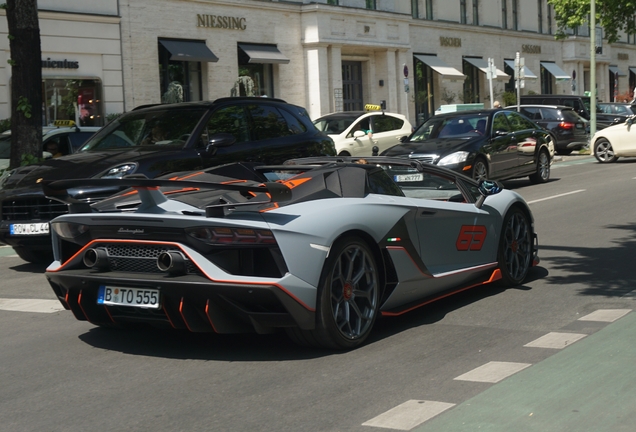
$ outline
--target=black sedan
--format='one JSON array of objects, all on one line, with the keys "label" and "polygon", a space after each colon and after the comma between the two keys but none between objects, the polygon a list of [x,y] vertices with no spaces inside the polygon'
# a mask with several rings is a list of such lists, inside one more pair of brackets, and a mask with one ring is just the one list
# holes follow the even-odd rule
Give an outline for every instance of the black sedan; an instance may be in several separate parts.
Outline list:
[{"label": "black sedan", "polygon": [[383,152],[384,156],[401,157],[423,161],[442,166],[467,175],[477,180],[492,179],[501,180],[529,176],[532,183],[543,183],[549,181],[554,146],[552,137],[547,131],[517,112],[505,110],[480,110],[476,111],[465,111],[436,115],[425,122],[409,137],[399,144]]},{"label": "black sedan", "polygon": [[616,102],[612,103],[598,103],[597,122],[603,122],[609,125],[624,123],[628,117],[636,114],[636,106],[631,103],[623,103]]},{"label": "black sedan", "polygon": [[[45,196],[41,185],[47,181],[82,178],[120,178],[131,175],[153,178],[173,172],[196,170],[236,161],[258,162],[270,164],[280,163],[292,158],[328,155],[335,155],[334,143],[327,135],[317,130],[305,109],[274,98],[223,98],[216,101],[149,106],[134,110],[120,117],[105,127],[84,144],[78,153],[19,168],[0,178],[0,242],[12,246],[18,255],[26,261],[48,261],[52,259],[49,220],[69,212],[67,204]],[[83,202],[96,202],[120,190],[110,187],[78,187],[69,191],[70,197]]]}]

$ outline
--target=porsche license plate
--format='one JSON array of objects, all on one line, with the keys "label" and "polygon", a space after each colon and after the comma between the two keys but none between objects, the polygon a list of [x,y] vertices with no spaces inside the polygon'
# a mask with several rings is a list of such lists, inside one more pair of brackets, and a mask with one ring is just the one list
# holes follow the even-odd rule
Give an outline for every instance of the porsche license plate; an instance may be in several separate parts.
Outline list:
[{"label": "porsche license plate", "polygon": [[99,289],[97,300],[97,304],[107,305],[126,306],[157,309],[160,308],[160,293],[158,289],[123,287],[108,286],[102,285]]},{"label": "porsche license plate", "polygon": [[423,179],[423,174],[421,173],[412,173],[414,174],[409,174],[395,175],[394,177],[394,181],[399,182],[411,182],[422,181]]},{"label": "porsche license plate", "polygon": [[45,235],[49,234],[49,225],[48,221],[43,223],[19,224],[10,224],[10,235]]}]

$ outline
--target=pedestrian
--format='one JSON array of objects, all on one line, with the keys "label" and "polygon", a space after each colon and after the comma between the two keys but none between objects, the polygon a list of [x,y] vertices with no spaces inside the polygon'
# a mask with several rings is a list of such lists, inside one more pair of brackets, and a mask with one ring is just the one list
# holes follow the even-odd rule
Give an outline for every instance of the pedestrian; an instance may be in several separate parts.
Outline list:
[{"label": "pedestrian", "polygon": [[494,101],[493,106],[495,108],[501,108],[500,102],[498,101]]}]

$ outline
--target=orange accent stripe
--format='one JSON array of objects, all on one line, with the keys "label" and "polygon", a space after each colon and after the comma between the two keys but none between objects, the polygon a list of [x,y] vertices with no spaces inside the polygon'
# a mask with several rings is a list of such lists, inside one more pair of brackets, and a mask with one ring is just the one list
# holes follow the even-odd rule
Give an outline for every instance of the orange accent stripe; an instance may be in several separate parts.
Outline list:
[{"label": "orange accent stripe", "polygon": [[273,205],[272,206],[265,209],[259,210],[259,212],[265,212],[277,209],[279,207],[278,203],[273,203]]},{"label": "orange accent stripe", "polygon": [[105,310],[109,317],[112,322],[115,323],[115,321],[110,312],[107,306],[108,305],[103,305]]},{"label": "orange accent stripe", "polygon": [[209,315],[209,304],[210,300],[209,299],[206,301],[205,312],[206,316],[215,333],[219,333],[218,332],[212,320]]},{"label": "orange accent stripe", "polygon": [[236,280],[216,279],[213,278],[200,267],[196,262],[182,247],[179,243],[162,241],[140,240],[116,239],[93,239],[58,268],[53,270],[46,270],[46,272],[56,273],[62,270],[71,262],[94,244],[105,243],[123,243],[142,244],[165,245],[173,246],[179,248],[190,260],[205,276],[205,277],[214,282],[238,285],[255,285],[274,286],[278,288],[305,308],[310,311],[315,311],[315,309],[310,307],[278,283],[241,281]]},{"label": "orange accent stripe", "polygon": [[293,179],[289,179],[281,183],[285,185],[291,189],[292,189],[310,180],[312,178],[296,178],[294,177]]},{"label": "orange accent stripe", "polygon": [[398,316],[406,313],[431,303],[442,299],[476,287],[488,284],[501,279],[501,273],[500,269],[495,269],[488,281],[482,282],[466,287],[457,290],[434,298],[412,307],[402,311],[394,313],[390,312],[382,312],[381,315],[384,316]]},{"label": "orange accent stripe", "polygon": [[78,305],[88,322],[92,323],[88,317],[81,303],[82,295],[82,290],[80,290],[80,292],[78,296]]},{"label": "orange accent stripe", "polygon": [[245,183],[248,181],[246,180],[233,180],[229,181],[222,182],[219,184],[230,184],[241,183]]},{"label": "orange accent stripe", "polygon": [[165,195],[167,195],[179,193],[194,191],[199,191],[200,189],[201,188],[187,187],[189,188],[178,189],[180,190],[168,191],[162,193]]},{"label": "orange accent stripe", "polygon": [[183,306],[184,298],[182,297],[180,301],[179,308],[179,312],[186,326],[191,333],[192,331],[192,330],[189,325],[187,320],[183,314]]},{"label": "orange accent stripe", "polygon": [[134,186],[133,188],[136,190],[159,190],[159,187],[157,186]]},{"label": "orange accent stripe", "polygon": [[[177,180],[183,180],[194,177],[205,173],[203,172],[197,172],[181,177],[182,178],[176,177],[173,179]],[[172,180],[171,178],[170,180]]]},{"label": "orange accent stripe", "polygon": [[173,328],[176,328],[173,322],[168,313],[167,308],[166,310],[165,305],[166,304],[162,305],[162,309],[170,324]]}]

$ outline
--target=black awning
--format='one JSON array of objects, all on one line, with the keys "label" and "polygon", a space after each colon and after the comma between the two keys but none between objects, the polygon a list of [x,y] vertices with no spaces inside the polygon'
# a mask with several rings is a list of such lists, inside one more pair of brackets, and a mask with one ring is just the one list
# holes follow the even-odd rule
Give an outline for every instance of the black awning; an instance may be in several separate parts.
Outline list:
[{"label": "black awning", "polygon": [[279,51],[276,45],[268,44],[257,44],[239,43],[238,46],[249,58],[249,63],[274,64],[286,64],[291,61]]},{"label": "black awning", "polygon": [[175,61],[209,62],[217,62],[219,59],[212,52],[203,41],[170,40],[160,40],[158,41],[168,50],[171,55],[170,60]]}]

